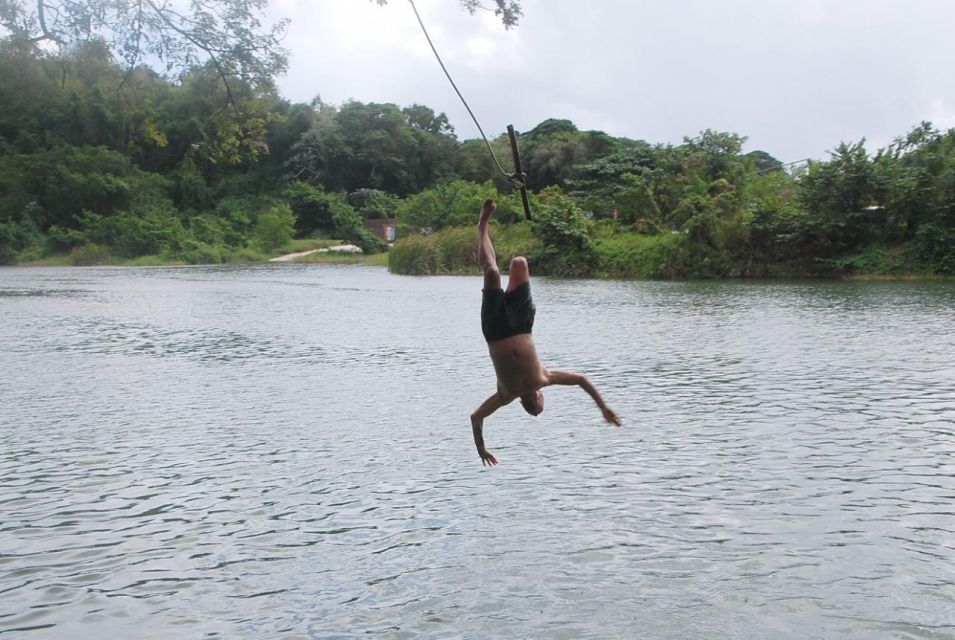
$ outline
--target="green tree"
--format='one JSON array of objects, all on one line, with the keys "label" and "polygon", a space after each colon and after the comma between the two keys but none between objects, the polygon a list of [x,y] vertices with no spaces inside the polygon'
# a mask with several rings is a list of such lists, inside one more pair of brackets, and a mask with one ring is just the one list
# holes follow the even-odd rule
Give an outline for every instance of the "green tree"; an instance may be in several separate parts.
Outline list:
[{"label": "green tree", "polygon": [[[499,192],[505,192],[512,188],[491,156],[487,145],[482,138],[462,141],[458,146],[454,163],[456,177],[465,181],[481,183],[491,180]],[[502,135],[490,141],[490,146],[498,160],[506,171],[513,171],[513,167],[509,164],[511,156],[510,144],[507,135]]]},{"label": "green tree", "polygon": [[401,205],[401,200],[396,196],[376,189],[362,189],[348,194],[347,201],[355,210],[362,219],[384,219],[396,217],[398,211]]},{"label": "green tree", "polygon": [[[486,199],[499,197],[495,188],[491,182],[480,184],[459,180],[454,180],[441,183],[407,198],[399,210],[398,219],[402,232],[415,231],[433,232],[444,227],[470,225],[476,224],[477,214]],[[501,199],[495,219],[503,223],[512,222],[518,220],[519,203],[516,208],[511,200]]]},{"label": "green tree", "polygon": [[284,197],[289,203],[296,217],[296,235],[300,237],[310,237],[316,234],[332,235],[335,231],[335,216],[349,206],[341,192],[326,192],[320,188],[301,181],[297,181],[290,184],[284,192]]},{"label": "green tree", "polygon": [[620,177],[620,186],[613,198],[613,208],[617,210],[620,222],[627,224],[637,224],[642,231],[646,232],[659,230],[662,226],[662,215],[652,191],[652,183],[642,174],[625,174]]},{"label": "green tree", "polygon": [[126,211],[107,216],[85,210],[80,217],[79,229],[66,232],[65,240],[72,245],[89,244],[108,246],[115,255],[126,258],[176,251],[184,238],[184,229],[176,213],[171,207],[159,205],[137,207],[135,211]]},{"label": "green tree", "polygon": [[196,165],[191,155],[187,155],[180,164],[176,176],[176,204],[181,209],[202,212],[210,209],[213,201],[212,194],[204,177]]},{"label": "green tree", "polygon": [[798,229],[804,214],[797,200],[797,192],[798,186],[794,177],[782,171],[774,171],[755,176],[752,180],[748,181],[743,196],[746,210],[752,215],[748,223],[750,246],[753,258],[764,263],[772,261],[784,262],[798,260],[800,256],[801,248],[799,244]]},{"label": "green tree", "polygon": [[45,230],[54,225],[65,228],[78,228],[80,214],[86,210],[108,215],[130,207],[137,187],[147,176],[133,167],[122,154],[100,147],[75,147],[63,146],[48,151],[0,156],[0,219],[18,219],[26,210],[40,229]]},{"label": "green tree", "polygon": [[286,69],[287,57],[279,45],[287,23],[283,21],[269,28],[263,28],[260,15],[267,4],[266,0],[205,0],[186,7],[166,2],[116,2],[109,0],[4,0],[0,5],[0,24],[18,40],[38,45],[54,44],[65,50],[81,43],[96,41],[104,42],[115,57],[123,60],[127,69],[133,69],[149,57],[156,57],[167,71],[186,71],[204,62],[212,64],[230,94],[230,80],[237,78],[257,86],[270,86],[274,76]]},{"label": "green tree", "polygon": [[702,179],[709,181],[724,179],[737,183],[745,171],[745,164],[741,154],[742,147],[746,140],[745,136],[740,136],[734,133],[722,132],[707,129],[695,137],[684,137],[684,144],[688,152],[685,161],[685,171],[699,174]]},{"label": "green tree", "polygon": [[282,100],[276,100],[272,109],[275,115],[268,129],[266,141],[268,148],[268,160],[271,167],[275,169],[270,176],[272,180],[281,180],[287,172],[288,163],[292,157],[294,146],[317,120],[317,113],[310,105],[298,103],[292,104]]},{"label": "green tree", "polygon": [[353,101],[342,106],[336,118],[346,144],[354,150],[351,167],[345,177],[345,189],[350,191],[362,188],[374,188],[400,194],[413,193],[418,188],[414,176],[404,159],[413,153],[415,140],[409,124],[398,106],[393,104],[364,104]]},{"label": "green tree", "polygon": [[456,140],[446,117],[420,105],[402,109],[393,104],[365,104],[351,100],[338,110],[321,104],[315,121],[294,146],[289,168],[293,179],[320,185],[327,190],[343,190],[375,189],[403,196],[420,191],[453,172]]},{"label": "green tree", "polygon": [[15,218],[0,214],[0,264],[10,264],[15,262],[21,251],[42,242],[42,234],[27,209]]},{"label": "green tree", "polygon": [[[638,204],[631,208],[628,203],[633,202],[634,194],[631,190],[635,179],[655,166],[656,160],[653,147],[644,141],[630,141],[628,145],[622,141],[618,141],[619,150],[573,166],[572,177],[566,181],[568,192],[578,200],[584,209],[592,211],[596,217],[610,217],[613,209],[628,209],[632,211],[631,220],[642,216],[642,206]],[[638,197],[643,198],[643,191],[650,192],[650,184],[644,184]]]},{"label": "green tree", "polygon": [[329,190],[340,190],[344,188],[346,175],[352,162],[354,151],[346,142],[343,132],[337,121],[337,110],[318,101],[314,119],[309,127],[292,146],[289,163],[289,176],[294,181],[299,181],[320,185]]},{"label": "green tree", "polygon": [[303,182],[294,182],[284,191],[284,197],[290,205],[297,218],[297,236],[308,237],[318,233],[356,244],[366,253],[376,253],[386,250],[386,244],[365,228],[362,219],[352,206],[348,204],[343,192],[329,193],[317,187]]},{"label": "green tree", "polygon": [[917,261],[933,272],[945,274],[955,273],[955,129],[943,133],[934,128],[930,123],[924,122],[876,154],[872,162],[872,172],[875,189],[874,200],[879,204],[874,214],[881,217],[881,240],[908,242]]},{"label": "green tree", "polygon": [[[256,155],[264,148],[268,117],[256,95],[273,90],[273,77],[287,69],[287,54],[278,46],[287,24],[284,20],[269,28],[262,27],[261,14],[268,0],[206,0],[186,6],[167,2],[118,2],[111,0],[5,0],[0,3],[0,27],[7,29],[11,39],[43,52],[55,46],[64,62],[73,51],[77,66],[63,71],[87,85],[84,75],[103,66],[103,59],[121,59],[126,70],[116,69],[108,91],[97,99],[78,100],[66,105],[80,135],[96,137],[97,141],[85,138],[74,144],[111,144],[101,139],[108,131],[121,131],[121,121],[106,103],[112,101],[122,103],[117,92],[136,95],[135,80],[144,76],[139,67],[155,59],[167,74],[187,76],[204,67],[214,79],[217,118],[206,120],[206,131],[214,126],[215,132],[206,142],[211,161],[237,163],[244,154]],[[118,115],[135,120],[137,99]],[[148,136],[150,128],[148,117],[140,123]],[[191,115],[202,117],[201,110]]]},{"label": "green tree", "polygon": [[581,132],[570,120],[556,119],[549,119],[542,122],[520,138],[522,157],[528,174],[527,183],[530,188],[536,190],[555,185],[563,187],[574,174],[575,166],[612,153],[617,147],[616,141],[602,132],[597,131]]},{"label": "green tree", "polygon": [[401,110],[410,128],[414,140],[411,150],[411,155],[405,159],[414,178],[415,189],[419,190],[453,174],[454,170],[454,157],[458,146],[454,131],[445,114],[435,114],[433,110],[425,106],[418,104]]},{"label": "green tree", "polygon": [[278,204],[259,215],[252,234],[255,242],[265,251],[270,252],[283,247],[291,240],[294,234],[296,218],[290,207],[286,204]]},{"label": "green tree", "polygon": [[810,162],[806,175],[800,181],[799,199],[805,210],[805,219],[801,231],[804,241],[816,252],[827,257],[852,249],[871,239],[872,223],[878,210],[869,208],[877,206],[872,164],[865,149],[865,140],[853,144],[841,143],[831,154],[829,162]]},{"label": "green tree", "polygon": [[745,154],[744,158],[751,164],[754,171],[758,174],[780,171],[783,169],[782,163],[767,152],[760,150],[756,150]]},{"label": "green tree", "polygon": [[598,264],[598,257],[595,245],[590,237],[587,221],[562,194],[558,188],[542,194],[546,203],[537,207],[534,228],[535,236],[542,242],[542,248],[539,254],[534,257],[534,262],[547,273],[570,277],[591,275]]}]

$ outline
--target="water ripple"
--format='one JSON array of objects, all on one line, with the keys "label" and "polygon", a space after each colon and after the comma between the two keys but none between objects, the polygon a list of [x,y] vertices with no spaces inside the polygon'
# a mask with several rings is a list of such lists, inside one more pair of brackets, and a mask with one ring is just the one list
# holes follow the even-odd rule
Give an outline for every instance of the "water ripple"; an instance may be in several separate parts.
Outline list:
[{"label": "water ripple", "polygon": [[589,398],[572,389],[548,389],[547,412],[534,420],[510,406],[488,420],[486,436],[502,464],[491,470],[477,465],[466,417],[494,386],[476,323],[480,283],[476,278],[400,278],[367,268],[287,265],[280,268],[89,269],[0,269],[0,612],[0,636],[39,638],[93,637],[404,638],[631,638],[795,638],[955,638],[955,462],[951,448],[955,425],[955,286],[936,284],[535,282],[540,353],[550,365],[585,370],[625,421],[623,429],[605,427]]}]

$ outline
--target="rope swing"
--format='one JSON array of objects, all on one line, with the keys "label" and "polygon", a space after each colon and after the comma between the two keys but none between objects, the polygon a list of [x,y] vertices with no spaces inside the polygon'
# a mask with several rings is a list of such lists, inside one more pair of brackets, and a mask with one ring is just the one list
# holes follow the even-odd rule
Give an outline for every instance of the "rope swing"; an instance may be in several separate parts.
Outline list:
[{"label": "rope swing", "polygon": [[518,147],[517,138],[513,125],[507,127],[514,162],[515,172],[507,173],[497,158],[489,141],[476,117],[445,66],[422,20],[413,0],[409,0],[418,22],[431,49],[446,77],[471,117],[486,145],[490,155],[498,169],[507,181],[519,189],[526,218],[532,220],[526,186],[526,174],[523,168]]}]

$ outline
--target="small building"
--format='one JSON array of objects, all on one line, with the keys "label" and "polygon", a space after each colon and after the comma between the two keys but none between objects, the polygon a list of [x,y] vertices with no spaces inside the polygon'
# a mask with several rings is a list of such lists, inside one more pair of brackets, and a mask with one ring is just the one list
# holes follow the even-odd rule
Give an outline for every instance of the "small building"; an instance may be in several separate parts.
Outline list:
[{"label": "small building", "polygon": [[365,219],[364,226],[378,237],[386,242],[391,243],[395,241],[396,237],[396,219]]}]

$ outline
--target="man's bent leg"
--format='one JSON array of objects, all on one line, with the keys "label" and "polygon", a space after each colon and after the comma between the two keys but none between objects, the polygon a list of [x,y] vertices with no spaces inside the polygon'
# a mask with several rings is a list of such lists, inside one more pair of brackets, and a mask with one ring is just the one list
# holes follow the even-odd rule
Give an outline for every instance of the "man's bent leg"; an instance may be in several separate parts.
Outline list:
[{"label": "man's bent leg", "polygon": [[496,261],[496,255],[488,233],[488,224],[496,208],[494,200],[489,199],[484,202],[481,212],[478,227],[478,260],[484,274],[484,289],[501,289],[500,274]]},{"label": "man's bent leg", "polygon": [[507,291],[511,291],[526,282],[530,281],[529,267],[526,259],[522,255],[512,259],[510,266],[508,280]]}]

